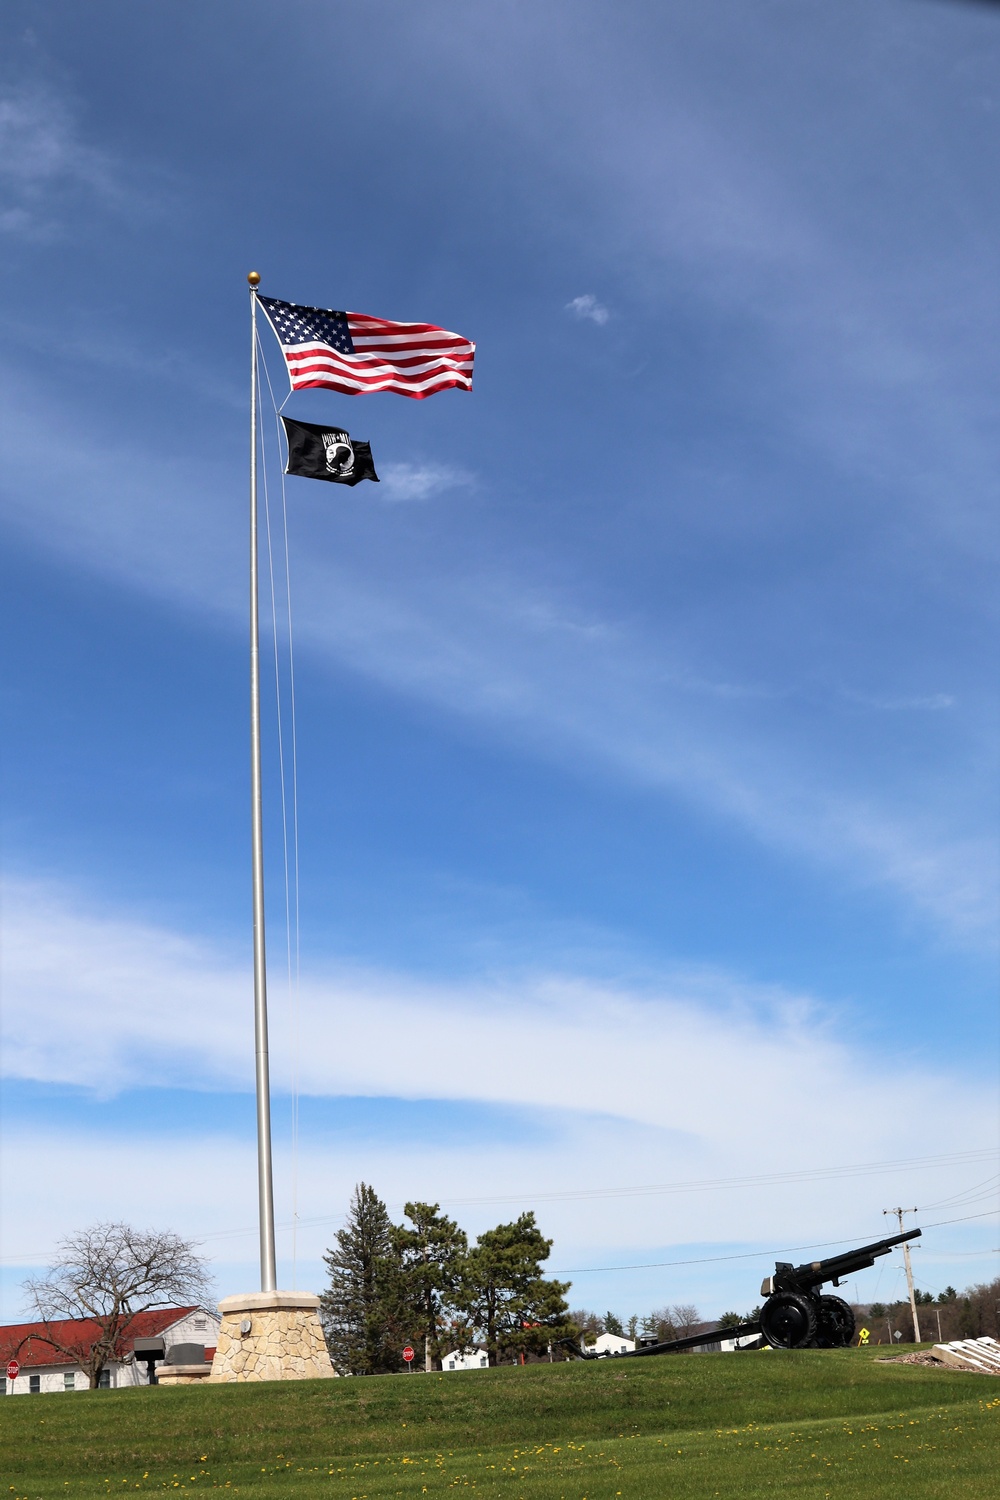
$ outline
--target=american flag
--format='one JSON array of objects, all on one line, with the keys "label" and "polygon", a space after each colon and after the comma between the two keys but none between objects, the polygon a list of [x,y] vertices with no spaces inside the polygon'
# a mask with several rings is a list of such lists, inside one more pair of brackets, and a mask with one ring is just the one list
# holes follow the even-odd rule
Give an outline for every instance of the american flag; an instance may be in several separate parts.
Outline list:
[{"label": "american flag", "polygon": [[363,314],[302,306],[260,295],[258,301],[274,331],[288,365],[291,388],[324,387],[349,395],[389,390],[418,400],[452,386],[471,391],[475,343],[430,324],[393,322]]}]

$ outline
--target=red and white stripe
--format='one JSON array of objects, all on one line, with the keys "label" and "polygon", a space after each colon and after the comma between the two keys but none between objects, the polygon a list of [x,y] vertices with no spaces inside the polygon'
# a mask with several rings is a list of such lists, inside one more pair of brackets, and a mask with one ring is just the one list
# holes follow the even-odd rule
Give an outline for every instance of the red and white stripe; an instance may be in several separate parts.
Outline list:
[{"label": "red and white stripe", "polygon": [[348,395],[390,391],[419,400],[451,386],[471,391],[475,344],[454,333],[425,323],[400,323],[350,312],[346,313],[355,354],[345,355],[321,341],[281,346],[289,368],[292,389],[326,387]]}]

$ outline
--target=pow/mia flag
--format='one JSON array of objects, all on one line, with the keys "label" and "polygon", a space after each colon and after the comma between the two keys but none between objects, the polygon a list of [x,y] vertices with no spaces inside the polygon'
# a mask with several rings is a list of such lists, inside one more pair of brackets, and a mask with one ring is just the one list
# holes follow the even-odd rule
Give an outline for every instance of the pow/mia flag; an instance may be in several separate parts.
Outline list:
[{"label": "pow/mia flag", "polygon": [[339,483],[353,486],[363,480],[379,481],[374,465],[369,443],[353,439],[343,429],[298,421],[282,416],[288,447],[287,474]]}]

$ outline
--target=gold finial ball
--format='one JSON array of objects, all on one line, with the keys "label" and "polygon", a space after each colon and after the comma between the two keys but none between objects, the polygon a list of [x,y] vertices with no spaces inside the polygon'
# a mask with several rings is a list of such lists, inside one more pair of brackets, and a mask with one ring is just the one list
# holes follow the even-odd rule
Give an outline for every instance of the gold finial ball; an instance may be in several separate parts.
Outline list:
[{"label": "gold finial ball", "polygon": [[248,282],[251,287],[256,287],[260,284],[261,278],[260,273],[251,270],[247,277]]}]

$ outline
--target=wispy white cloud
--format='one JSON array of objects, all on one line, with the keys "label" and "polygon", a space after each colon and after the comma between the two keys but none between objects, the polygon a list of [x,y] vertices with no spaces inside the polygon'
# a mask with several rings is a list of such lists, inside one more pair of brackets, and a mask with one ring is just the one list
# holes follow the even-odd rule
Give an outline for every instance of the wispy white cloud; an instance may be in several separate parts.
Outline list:
[{"label": "wispy white cloud", "polygon": [[609,309],[604,305],[592,294],[587,293],[576,297],[566,304],[567,310],[573,313],[576,318],[582,320],[589,320],[600,326],[606,325],[610,316]]},{"label": "wispy white cloud", "polygon": [[[973,1084],[947,1106],[951,1080],[896,1062],[894,1089],[876,1091],[868,1063],[836,1035],[836,1017],[808,996],[751,984],[723,971],[676,972],[639,987],[596,982],[570,973],[536,972],[460,983],[416,981],[403,974],[355,968],[308,973],[301,990],[301,1035],[309,1038],[296,1067],[305,1093],[478,1100],[591,1113],[675,1133],[678,1153],[693,1160],[707,1150],[768,1157],[768,1142],[788,1139],[792,1157],[870,1158],[917,1141],[913,1119],[898,1120],[897,1091],[923,1099],[927,1141],[961,1140],[966,1112],[986,1107]],[[9,881],[4,890],[5,1069],[8,1076],[111,1090],[147,1085],[240,1088],[249,1078],[246,1042],[248,972],[230,957],[163,927],[90,906],[71,892],[37,881]],[[290,1024],[282,989],[273,992],[273,1078],[278,1089],[291,1086]],[[815,1111],[817,1096],[838,1099],[837,1111]],[[707,1090],[696,1063],[710,1062],[713,1084]],[[761,1079],[781,1079],[781,1088],[760,1088]]]},{"label": "wispy white cloud", "polygon": [[[320,1291],[327,1277],[320,1258],[342,1221],[353,1188],[359,1179],[374,1184],[398,1222],[406,1200],[439,1201],[471,1234],[533,1208],[544,1233],[555,1240],[551,1265],[555,1271],[710,1256],[760,1248],[761,1258],[601,1277],[573,1275],[573,1303],[618,1307],[624,1315],[672,1301],[696,1301],[709,1316],[733,1304],[751,1306],[763,1275],[774,1266],[766,1251],[882,1236],[887,1201],[935,1202],[987,1175],[983,1165],[936,1165],[695,1191],[558,1199],[559,1192],[618,1189],[685,1178],[725,1176],[734,1158],[703,1156],[693,1171],[671,1135],[585,1114],[562,1115],[558,1136],[547,1146],[455,1141],[445,1145],[409,1140],[404,1126],[395,1140],[319,1138],[304,1130],[295,1166],[298,1185],[298,1274],[293,1282],[291,1263],[293,1161],[287,1145],[278,1142],[274,1154],[278,1257],[282,1282]],[[127,1138],[70,1126],[12,1123],[0,1144],[6,1204],[0,1255],[20,1280],[26,1266],[44,1265],[66,1231],[104,1217],[173,1228],[200,1241],[213,1266],[221,1296],[256,1284],[256,1166],[251,1123],[241,1136],[221,1133],[163,1135],[144,1132],[141,1113]],[[995,1241],[961,1225],[925,1233],[916,1265],[920,1285],[964,1284],[972,1268],[960,1258],[928,1270],[920,1263],[940,1251],[987,1248]],[[741,1158],[737,1171],[748,1176],[792,1161],[785,1142],[768,1141],[757,1164]],[[873,1300],[897,1269],[889,1262],[860,1283]],[[822,1166],[851,1165],[845,1153],[823,1159]],[[20,1302],[14,1289],[5,1300],[11,1321]],[[878,1160],[866,1153],[859,1164]]]},{"label": "wispy white cloud", "polygon": [[[596,983],[569,973],[498,976],[466,983],[418,981],[399,973],[344,969],[308,974],[302,991],[298,1077],[303,1094],[488,1101],[538,1113],[548,1127],[522,1142],[455,1139],[438,1144],[352,1134],[351,1145],[305,1135],[298,1164],[301,1216],[300,1255],[315,1266],[356,1179],[366,1177],[397,1207],[412,1195],[452,1202],[472,1230],[536,1205],[563,1265],[587,1265],[621,1247],[758,1239],[794,1243],[840,1235],[881,1219],[886,1173],[825,1180],[619,1199],[609,1215],[590,1201],[544,1201],[545,1195],[941,1156],[988,1138],[996,1110],[989,1086],[890,1056],[876,1060],[839,1033],[838,1018],[809,997],[750,984],[723,972],[677,973],[639,987]],[[250,1091],[252,1074],[248,970],[230,954],[41,881],[20,880],[4,888],[5,1076],[79,1085],[104,1093],[151,1086]],[[125,1140],[108,1131],[91,1139],[55,1125],[21,1131],[15,1122],[5,1139],[6,1257],[40,1255],[69,1227],[104,1213],[175,1226],[205,1237],[209,1251],[224,1261],[250,1258],[253,1242],[253,1142],[220,1130],[198,1138],[196,1173],[186,1131]],[[281,986],[272,989],[272,1076],[276,1093],[288,1090],[293,1074],[292,1025]],[[952,1190],[946,1168],[930,1168],[902,1180],[927,1200]],[[279,1220],[291,1216],[289,1148],[277,1148]]]},{"label": "wispy white cloud", "polygon": [[957,704],[954,695],[939,692],[925,695],[905,695],[899,696],[864,693],[853,690],[845,690],[844,697],[867,708],[889,712],[929,711],[938,712],[952,708]]},{"label": "wispy white cloud", "polygon": [[[640,619],[617,620],[545,585],[481,564],[463,574],[430,553],[380,549],[378,569],[341,534],[324,527],[293,558],[298,639],[393,689],[432,702],[455,714],[484,718],[539,753],[694,799],[772,845],[836,870],[854,884],[892,890],[964,943],[992,945],[996,937],[997,851],[970,799],[957,798],[950,777],[940,799],[928,803],[926,781],[916,805],[889,787],[858,786],[805,747],[783,744],[779,725],[741,717],[746,709],[783,694],[710,677],[674,633],[651,635]],[[75,410],[36,396],[29,383],[0,370],[7,421],[0,442],[5,479],[0,506],[9,523],[82,565],[196,611],[243,619],[242,486],[213,460],[199,469],[161,449],[155,474],[127,432],[95,433]],[[56,421],[63,439],[55,451],[47,439]],[[47,452],[46,475],[40,475],[34,454]]]},{"label": "wispy white cloud", "polygon": [[474,476],[468,471],[456,466],[428,463],[390,462],[384,466],[380,475],[381,487],[379,498],[394,501],[423,501],[443,492],[458,488],[469,488],[474,482]]},{"label": "wispy white cloud", "polygon": [[[822,201],[806,144],[776,138],[756,67],[720,88],[718,73],[703,66],[704,7],[680,8],[666,29],[672,41],[641,58],[596,5],[576,35],[557,39],[573,56],[573,77],[598,79],[626,107],[593,112],[589,88],[563,96],[574,151],[545,135],[510,80],[528,80],[517,34],[482,12],[436,43],[427,64],[469,78],[479,116],[493,109],[533,154],[551,148],[567,223],[584,203],[589,251],[657,316],[677,298],[727,320],[736,344],[749,328],[766,399],[749,390],[744,416],[785,446],[802,444],[815,468],[840,474],[848,498],[858,475],[879,480],[877,526],[901,528],[883,558],[891,567],[904,555],[912,578],[978,607],[967,573],[995,551],[995,427],[982,391],[955,351],[971,349],[921,279],[992,288],[995,275],[964,276],[955,244],[915,260],[911,240],[902,259],[843,231],[843,205]],[[796,696],[785,669],[744,671],[698,640],[698,620],[619,618],[589,576],[561,590],[482,559],[467,567],[379,548],[379,569],[367,566],[363,548],[339,556],[317,541],[296,572],[302,639],[398,691],[420,695],[454,713],[478,715],[539,752],[693,799],[769,843],[867,886],[882,886],[970,943],[995,938],[997,871],[982,788],[954,766],[982,766],[990,752],[979,727],[955,728],[955,756],[907,787],[886,762],[870,776],[819,731],[808,742],[764,709]],[[224,510],[235,487],[219,465],[208,485],[192,466],[159,453],[158,473],[118,435],[91,431],[49,391],[34,398],[11,378],[7,512],[42,545],[60,548],[78,563],[201,610],[242,610],[240,535]],[[841,694],[874,714],[934,713],[941,728],[973,715],[967,691],[936,672],[899,692],[888,671],[884,690]],[[474,482],[472,475],[440,463],[387,465],[379,492],[386,501],[417,502]],[[100,183],[101,173],[66,122],[27,152],[31,176],[48,183],[63,169]],[[816,78],[833,76],[816,41],[773,39],[777,48],[800,47]],[[569,315],[600,320],[608,311],[591,292],[567,303]],[[738,506],[721,507],[719,527],[745,525],[745,495]],[[799,516],[809,497],[792,493],[766,500]],[[69,439],[55,455],[45,440],[54,416]],[[561,21],[555,12],[537,23],[554,40]],[[47,451],[48,477],[25,455]],[[423,39],[422,22],[413,21],[406,48]],[[507,58],[505,67],[476,67],[482,56]],[[865,43],[877,47],[883,21],[875,21]],[[623,235],[636,253],[621,256]]]},{"label": "wispy white cloud", "polygon": [[[564,127],[555,137],[540,131],[522,91],[546,87],[546,49],[513,64],[520,37],[484,13],[449,37],[439,65],[458,69],[476,92],[476,109],[490,108],[527,154],[546,153],[552,179],[559,182],[561,208],[613,284],[662,319],[682,305],[701,309],[709,327],[726,326],[734,350],[758,350],[744,411],[786,449],[800,445],[846,480],[875,479],[910,535],[914,516],[968,554],[997,558],[995,393],[991,350],[995,341],[996,238],[987,214],[963,223],[957,210],[932,213],[933,204],[986,199],[989,148],[940,135],[934,161],[904,121],[926,96],[925,58],[940,55],[954,59],[948,87],[935,101],[946,117],[972,119],[971,97],[992,98],[995,41],[990,23],[970,8],[922,15],[902,74],[896,110],[886,111],[853,53],[859,42],[869,58],[894,56],[899,42],[891,6],[867,12],[862,33],[843,17],[805,37],[699,4],[674,7],[646,56],[599,6],[590,5],[586,25],[568,37],[558,8],[537,27],[571,64],[575,87],[561,95]],[[845,131],[844,150],[829,172],[817,175],[810,132],[786,131],[788,118],[810,120],[812,129]],[[587,318],[593,292],[566,304],[575,316]],[[876,148],[883,167],[868,175],[857,168]],[[938,573],[941,555],[924,551],[926,571]],[[490,70],[476,70],[476,55],[496,59]],[[591,107],[598,89],[607,107]],[[961,284],[962,297],[941,293]]]},{"label": "wispy white cloud", "polygon": [[[75,365],[78,373],[85,371],[84,379],[114,380],[126,375],[158,392],[166,385],[182,390],[189,396],[198,394],[215,405],[243,412],[246,406],[245,390],[230,372],[201,359],[197,353],[160,340],[139,341],[132,332],[123,333],[105,323],[95,330],[92,308],[81,308],[77,326],[61,329],[60,354],[68,371]],[[9,349],[30,349],[37,346],[38,334],[37,322],[22,308],[15,310],[0,309],[0,334]]]},{"label": "wispy white cloud", "polygon": [[84,141],[69,108],[52,91],[37,85],[0,92],[0,227],[13,234],[32,239],[47,238],[60,232],[65,222],[65,198],[80,191],[106,203],[118,202],[121,196],[119,173],[110,156]]}]

